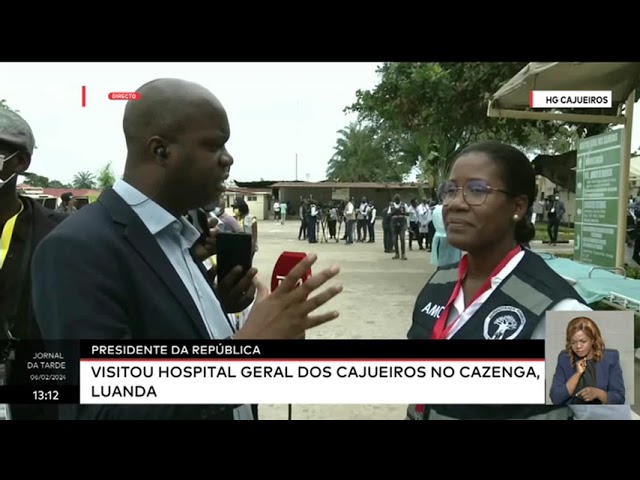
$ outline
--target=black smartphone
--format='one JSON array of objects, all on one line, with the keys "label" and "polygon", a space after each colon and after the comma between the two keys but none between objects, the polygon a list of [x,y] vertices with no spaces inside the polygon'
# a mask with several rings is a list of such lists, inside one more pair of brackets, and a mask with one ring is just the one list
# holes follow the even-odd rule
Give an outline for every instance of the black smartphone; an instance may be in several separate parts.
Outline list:
[{"label": "black smartphone", "polygon": [[223,278],[233,269],[238,266],[243,267],[243,273],[246,273],[252,266],[252,235],[244,232],[238,233],[220,232],[216,234],[216,241],[217,277],[219,282]]}]

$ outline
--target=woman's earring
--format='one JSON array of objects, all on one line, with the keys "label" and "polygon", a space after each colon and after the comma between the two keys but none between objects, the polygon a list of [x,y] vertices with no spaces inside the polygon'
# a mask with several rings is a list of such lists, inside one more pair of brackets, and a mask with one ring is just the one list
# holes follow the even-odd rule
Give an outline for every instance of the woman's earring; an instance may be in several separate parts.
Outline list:
[{"label": "woman's earring", "polygon": [[513,215],[513,220],[516,222],[520,221],[519,220],[519,216],[516,214]]}]

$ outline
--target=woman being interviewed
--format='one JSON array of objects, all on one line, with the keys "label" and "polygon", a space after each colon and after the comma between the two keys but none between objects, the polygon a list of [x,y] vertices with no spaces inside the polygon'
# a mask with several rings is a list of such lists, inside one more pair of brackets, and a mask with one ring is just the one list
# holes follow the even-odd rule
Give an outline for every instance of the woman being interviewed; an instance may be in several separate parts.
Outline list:
[{"label": "woman being interviewed", "polygon": [[[546,310],[591,310],[570,284],[548,266],[540,256],[522,247],[534,238],[535,231],[525,214],[535,198],[535,174],[528,158],[517,149],[505,144],[486,142],[467,147],[456,156],[449,179],[443,190],[443,217],[449,244],[466,253],[458,263],[439,267],[418,296],[414,309],[412,325],[408,333],[408,339],[436,339],[445,340],[468,339],[488,340],[545,339],[544,321]],[[571,413],[566,406],[526,405],[430,405],[409,407],[408,418],[446,419],[568,419]],[[497,320],[505,316],[510,316],[509,329],[500,329]]]}]

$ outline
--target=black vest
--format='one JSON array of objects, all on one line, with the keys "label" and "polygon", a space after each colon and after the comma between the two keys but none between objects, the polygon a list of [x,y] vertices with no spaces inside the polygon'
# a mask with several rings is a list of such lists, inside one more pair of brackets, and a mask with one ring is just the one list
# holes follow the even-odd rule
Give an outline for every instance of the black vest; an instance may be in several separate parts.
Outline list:
[{"label": "black vest", "polygon": [[[529,339],[540,322],[544,321],[545,313],[560,301],[570,298],[585,303],[569,283],[552,270],[540,256],[525,249],[525,254],[519,263],[469,320],[450,339],[475,339],[494,340]],[[407,335],[410,340],[429,339],[437,319],[442,312],[452,294],[457,281],[458,263],[438,269],[419,294],[414,308],[412,325]],[[540,405],[429,405],[430,408],[445,416],[461,419],[517,419],[545,413],[560,407]]]}]

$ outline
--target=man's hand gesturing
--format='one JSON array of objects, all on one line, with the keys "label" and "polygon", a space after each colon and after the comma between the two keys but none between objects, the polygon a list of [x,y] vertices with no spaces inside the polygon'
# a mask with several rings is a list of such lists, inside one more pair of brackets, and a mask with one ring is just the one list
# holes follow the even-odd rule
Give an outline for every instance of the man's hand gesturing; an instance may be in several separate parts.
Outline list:
[{"label": "man's hand gesturing", "polygon": [[311,297],[312,293],[338,274],[340,269],[336,266],[324,270],[313,276],[300,285],[296,286],[305,273],[317,260],[316,255],[309,255],[299,262],[290,272],[275,291],[262,301],[254,305],[244,327],[238,331],[234,338],[239,340],[262,339],[293,339],[300,338],[308,330],[337,318],[339,314],[335,311],[323,314],[313,315],[310,314],[328,302],[342,291],[342,285],[333,286]]}]

